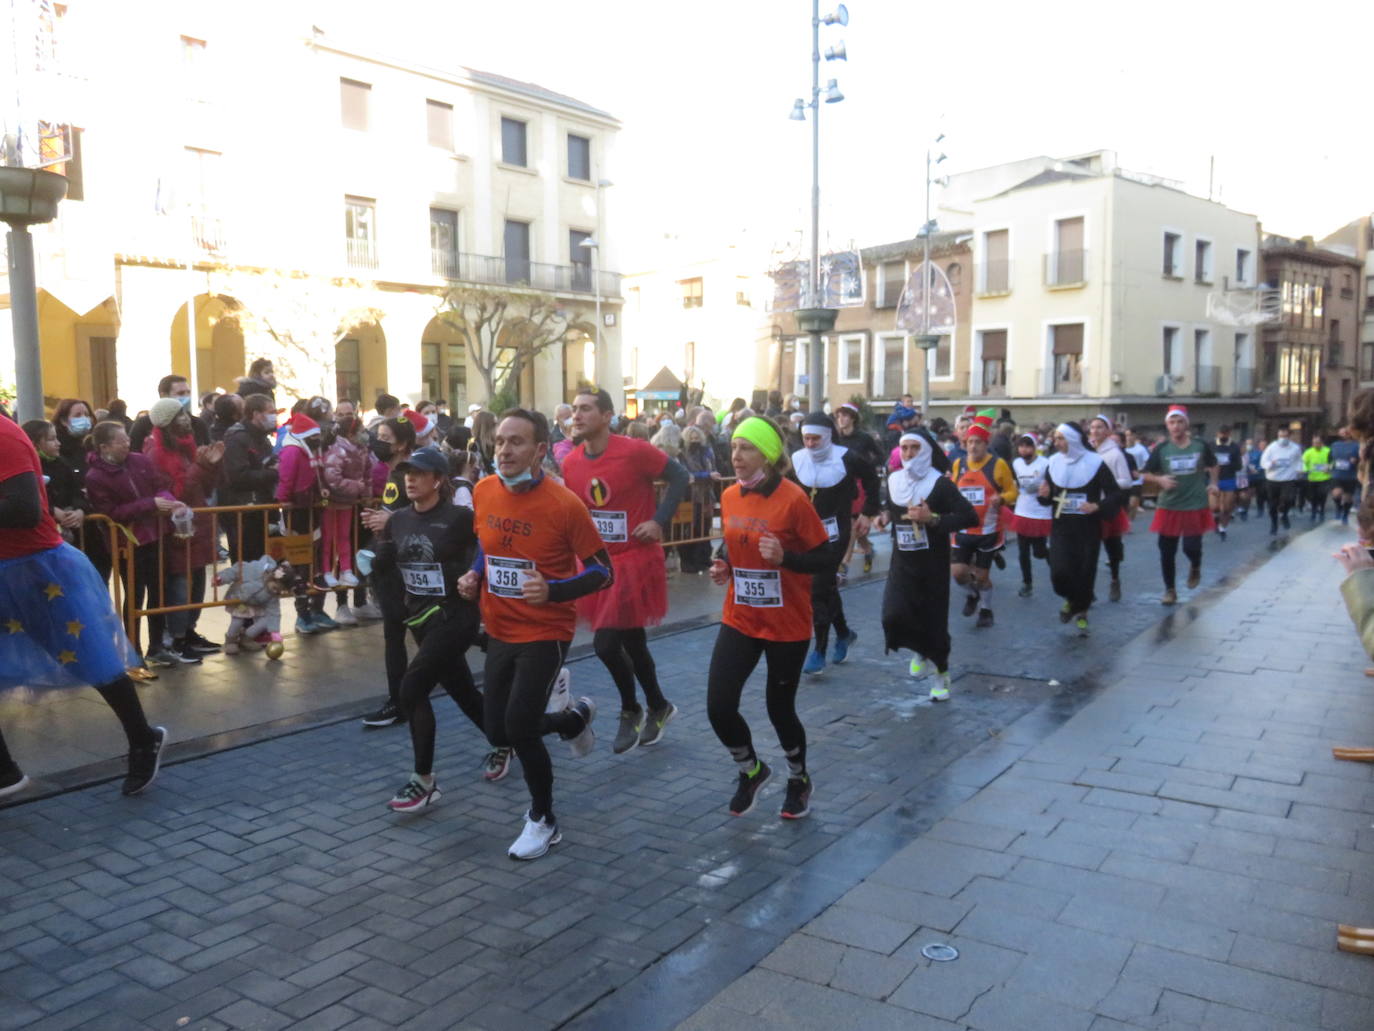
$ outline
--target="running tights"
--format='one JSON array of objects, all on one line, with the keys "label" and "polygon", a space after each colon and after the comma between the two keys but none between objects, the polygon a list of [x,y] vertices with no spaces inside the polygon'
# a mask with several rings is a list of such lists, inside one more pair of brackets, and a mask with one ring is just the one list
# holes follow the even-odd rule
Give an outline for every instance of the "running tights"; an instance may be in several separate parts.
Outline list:
[{"label": "running tights", "polygon": [[1286,519],[1294,503],[1298,484],[1294,481],[1284,481],[1280,482],[1270,481],[1267,485],[1267,494],[1270,511],[1271,531],[1277,532],[1281,516]]},{"label": "running tights", "polygon": [[658,682],[655,662],[648,648],[646,631],[642,628],[631,629],[603,629],[595,631],[593,643],[594,650],[610,673],[619,693],[623,710],[637,711],[639,707],[635,687],[636,677],[643,688],[646,701],[651,710],[661,710],[667,703]]},{"label": "running tights", "polygon": [[406,643],[406,626],[403,620],[390,618],[384,614],[383,621],[384,649],[384,661],[389,697],[392,704],[399,707],[402,682],[408,667]]},{"label": "running tights", "polygon": [[[1108,558],[1111,580],[1117,582],[1120,578],[1120,568],[1124,558],[1124,540],[1120,537],[1108,537],[1103,540],[1103,547]],[[1200,562],[1200,538],[1188,538],[1186,540],[1197,540],[1198,556]],[[1188,546],[1185,540],[1185,554],[1190,554],[1187,550]]]},{"label": "running tights", "polygon": [[488,740],[494,747],[511,747],[520,759],[531,798],[530,816],[535,820],[548,819],[555,822],[552,803],[553,772],[551,759],[542,739],[545,734],[555,732],[565,738],[576,736],[584,726],[580,716],[568,711],[546,715],[545,709],[567,653],[569,642],[552,640],[512,643],[490,638],[486,654],[484,682],[484,723]]},{"label": "running tights", "polygon": [[[1166,590],[1175,590],[1176,576],[1176,555],[1179,547],[1180,537],[1160,534],[1158,538],[1162,576]],[[1184,553],[1193,567],[1200,566],[1202,559],[1202,539],[1200,535],[1189,535],[1181,538]]]},{"label": "running tights", "polygon": [[811,591],[815,648],[819,653],[824,654],[827,648],[830,630],[833,625],[838,638],[848,638],[850,631],[846,619],[837,580],[838,564],[828,567],[825,571],[813,574]]},{"label": "running tights", "polygon": [[739,711],[744,684],[763,656],[767,663],[765,699],[768,716],[787,759],[791,776],[805,774],[806,748],[805,731],[796,710],[796,694],[810,642],[805,640],[781,642],[753,638],[728,625],[721,625],[708,672],[708,717],[719,739],[742,769],[751,769],[757,760],[748,723]]},{"label": "running tights", "polygon": [[475,638],[477,617],[475,611],[467,615],[461,612],[448,613],[442,610],[412,631],[417,643],[417,651],[410,661],[400,684],[401,711],[405,713],[410,727],[416,773],[426,777],[433,772],[436,726],[430,694],[437,682],[479,730],[484,730],[484,702],[476,687],[464,654]]},{"label": "running tights", "polygon": [[1046,538],[1023,537],[1018,536],[1017,540],[1019,561],[1024,585],[1033,583],[1032,566],[1032,555],[1035,559],[1046,560],[1048,555]]}]

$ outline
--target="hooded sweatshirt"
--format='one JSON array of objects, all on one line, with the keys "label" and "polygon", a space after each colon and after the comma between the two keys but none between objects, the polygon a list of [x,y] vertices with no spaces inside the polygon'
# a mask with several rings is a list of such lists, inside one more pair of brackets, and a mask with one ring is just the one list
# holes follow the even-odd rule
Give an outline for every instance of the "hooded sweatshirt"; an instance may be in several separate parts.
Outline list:
[{"label": "hooded sweatshirt", "polygon": [[1272,482],[1292,482],[1300,479],[1303,474],[1302,450],[1296,442],[1279,437],[1266,447],[1260,460],[1260,464],[1268,480]]}]

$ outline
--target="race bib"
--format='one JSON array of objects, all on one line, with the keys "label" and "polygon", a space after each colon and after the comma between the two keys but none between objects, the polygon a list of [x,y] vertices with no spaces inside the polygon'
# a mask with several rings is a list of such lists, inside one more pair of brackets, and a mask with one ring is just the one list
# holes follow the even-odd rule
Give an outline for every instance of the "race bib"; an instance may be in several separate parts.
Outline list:
[{"label": "race bib", "polygon": [[1272,463],[1272,467],[1277,470],[1283,470],[1288,468],[1292,463],[1291,457],[1276,457]]},{"label": "race bib", "polygon": [[1038,488],[1040,481],[1039,477],[1032,475],[1024,475],[1017,478],[1021,492],[1035,492]]},{"label": "race bib", "polygon": [[486,570],[487,583],[489,592],[497,597],[523,599],[522,586],[535,574],[534,561],[526,559],[488,556]]},{"label": "race bib", "polygon": [[1083,505],[1088,502],[1087,494],[1083,492],[1066,492],[1061,495],[1060,514],[1083,514]]},{"label": "race bib", "polygon": [[1317,463],[1314,467],[1314,471],[1321,472],[1325,472],[1329,471],[1330,467],[1327,463]]},{"label": "race bib", "polygon": [[755,607],[782,607],[780,571],[776,569],[768,570],[736,569],[734,571],[735,603]]},{"label": "race bib", "polygon": [[1199,455],[1197,453],[1169,456],[1169,468],[1171,474],[1177,475],[1191,474],[1197,472]]},{"label": "race bib", "polygon": [[822,520],[823,526],[828,536],[829,542],[835,542],[839,540],[840,535],[838,525],[838,517],[833,516]]},{"label": "race bib", "polygon": [[929,549],[929,542],[924,525],[899,523],[895,525],[897,546],[899,551],[911,552]]},{"label": "race bib", "polygon": [[1336,470],[1344,472],[1350,470],[1352,465],[1350,459],[1335,459],[1334,466]]},{"label": "race bib", "polygon": [[610,543],[626,542],[628,537],[627,512],[621,511],[591,510],[590,514],[596,527],[597,531],[603,542]]},{"label": "race bib", "polygon": [[965,486],[959,488],[960,492],[965,499],[975,506],[982,506],[985,502],[985,488],[978,486]]},{"label": "race bib", "polygon": [[1225,466],[1230,464],[1231,455],[1226,452],[1222,452],[1216,455],[1218,464],[1222,466]]},{"label": "race bib", "polygon": [[400,563],[399,568],[405,589],[409,594],[433,596],[442,596],[446,594],[442,566],[438,563]]}]

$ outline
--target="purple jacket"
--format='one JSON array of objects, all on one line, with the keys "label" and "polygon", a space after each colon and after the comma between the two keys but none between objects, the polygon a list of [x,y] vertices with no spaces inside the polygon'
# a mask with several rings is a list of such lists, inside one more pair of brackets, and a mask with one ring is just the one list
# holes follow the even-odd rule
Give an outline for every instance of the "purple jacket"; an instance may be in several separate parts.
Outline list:
[{"label": "purple jacket", "polygon": [[128,526],[140,546],[158,540],[162,533],[155,500],[158,496],[173,500],[166,477],[160,474],[145,455],[131,452],[121,466],[102,459],[96,451],[87,455],[86,490],[93,511],[107,515],[116,522]]}]

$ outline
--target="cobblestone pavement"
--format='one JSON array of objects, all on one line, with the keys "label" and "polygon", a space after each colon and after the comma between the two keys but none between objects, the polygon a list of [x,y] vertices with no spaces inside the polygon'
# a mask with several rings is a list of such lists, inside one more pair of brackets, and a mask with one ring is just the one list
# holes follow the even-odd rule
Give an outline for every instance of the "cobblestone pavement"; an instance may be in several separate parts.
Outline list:
[{"label": "cobblestone pavement", "polygon": [[[1327,812],[1316,798],[1283,795],[1306,781],[1264,779],[1261,760],[1212,782],[1187,766],[1164,794],[1076,783],[1091,768],[1108,778],[1144,774],[1086,761],[1059,782],[1024,771],[1063,772],[1074,727],[1099,730],[1098,707],[1121,696],[1126,725],[1162,722],[1164,742],[1247,707],[1224,677],[1251,677],[1232,653],[1247,642],[1228,635],[1258,604],[1249,585],[1228,597],[1205,589],[1268,553],[1254,525],[1227,545],[1210,545],[1203,594],[1160,623],[1153,540],[1143,532],[1131,537],[1127,601],[1103,610],[1087,643],[1065,636],[1045,586],[1031,602],[1000,592],[996,632],[956,631],[956,701],[940,708],[921,702],[896,657],[882,657],[877,619],[882,583],[858,585],[845,598],[861,640],[849,663],[805,684],[801,699],[817,790],[812,818],[794,825],[775,818],[781,788],[771,788],[751,816],[734,820],[725,811],[734,772],[705,722],[703,677],[715,628],[690,629],[655,641],[664,687],[682,711],[659,748],[614,757],[604,741],[591,758],[575,762],[554,746],[564,844],[535,864],[514,865],[505,856],[527,798],[517,775],[495,785],[480,781],[481,742],[445,701],[440,703],[438,772],[446,797],[416,818],[396,818],[383,804],[411,768],[405,731],[363,732],[350,720],[170,765],[147,796],[124,801],[108,783],[0,810],[0,1027],[295,1027],[668,1028],[690,1017],[695,1027],[813,1025],[836,1007],[860,1007],[825,1026],[859,1026],[869,1005],[913,1027],[932,1012],[896,1005],[886,984],[929,930],[951,931],[985,903],[1001,916],[1002,895],[1070,895],[1068,884],[1100,884],[1118,910],[1157,893],[1172,869],[1116,868],[1134,855],[1127,846],[1081,842],[1082,835],[1131,829],[1136,821],[1202,813],[1228,832],[1273,836],[1264,871],[1230,873],[1250,886],[1241,912],[1252,911],[1265,875],[1319,859],[1283,852],[1280,831],[1230,825],[1220,791],[1270,800],[1250,816],[1292,820],[1291,808]],[[1141,684],[1187,684],[1199,625],[1216,634],[1206,686],[1223,683],[1226,695],[1173,720],[1140,700]],[[1061,729],[1100,688],[1113,658],[1139,661],[1129,638],[1153,625],[1175,659],[1168,678],[1126,679]],[[794,940],[809,937],[856,950],[846,967],[868,990],[776,969]],[[850,905],[911,848],[934,850],[907,862],[901,884],[919,883],[937,918],[895,892],[877,912]],[[1265,620],[1246,632],[1262,655],[1303,647],[1267,641],[1268,631],[1300,635],[1270,587]],[[614,717],[610,685],[595,659],[573,663],[574,687],[602,701],[604,738]],[[1308,821],[1321,830],[1322,862],[1345,856],[1361,832],[1340,836],[1330,815]],[[1357,646],[1338,610],[1312,631],[1338,642],[1340,670]],[[1095,894],[1081,904],[1028,914],[1048,925],[1095,919]],[[755,683],[745,697],[764,757],[777,758]],[[791,983],[832,1001],[773,1016]],[[797,930],[815,918],[850,922],[851,944]],[[1008,985],[1028,944],[967,939],[1002,951]],[[1158,985],[1169,957],[1144,953],[1156,966],[1126,981]],[[1280,712],[1282,689],[1274,686],[1251,720]],[[1087,872],[1063,860],[1079,846],[1086,858],[1107,851]],[[1304,722],[1278,729],[1253,723],[1251,736],[1303,733]],[[1322,718],[1355,703],[1333,687]],[[1331,772],[1319,776],[1347,785],[1368,768]],[[1130,762],[1188,765],[1144,750]],[[1346,857],[1344,889],[1366,888]],[[1299,544],[1278,559],[1300,576]],[[1315,886],[1301,887],[1345,901],[1334,881]],[[1334,598],[1334,577],[1323,578],[1318,599]],[[1212,611],[1231,614],[1220,629],[1207,622]],[[1183,863],[1148,851],[1140,861]],[[1268,943],[1258,918],[1248,933]],[[969,972],[967,957],[945,969]]]}]

